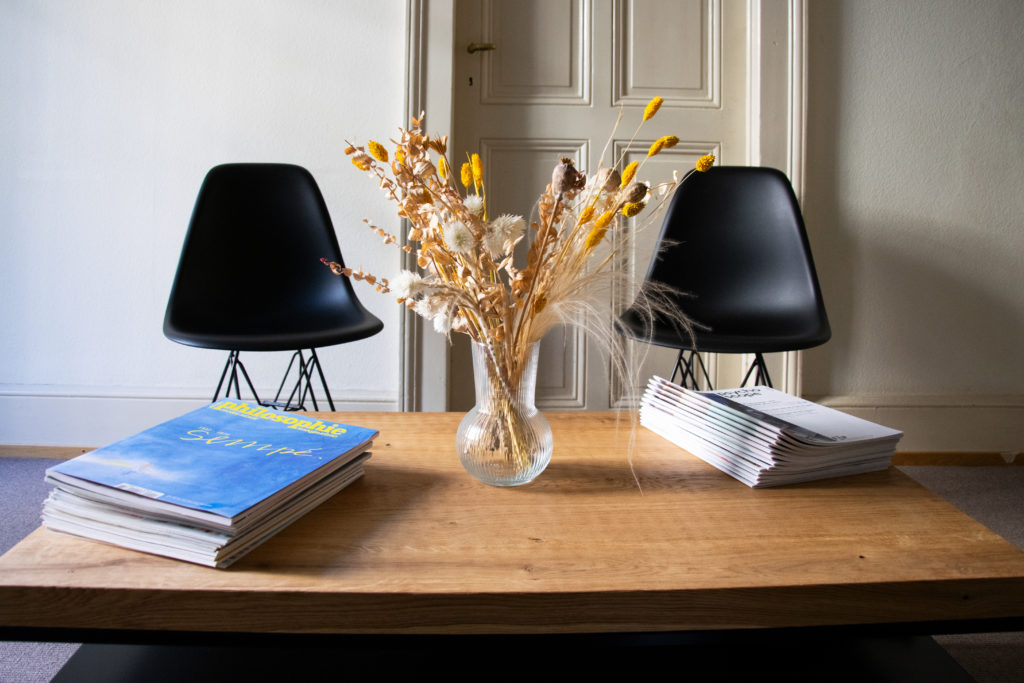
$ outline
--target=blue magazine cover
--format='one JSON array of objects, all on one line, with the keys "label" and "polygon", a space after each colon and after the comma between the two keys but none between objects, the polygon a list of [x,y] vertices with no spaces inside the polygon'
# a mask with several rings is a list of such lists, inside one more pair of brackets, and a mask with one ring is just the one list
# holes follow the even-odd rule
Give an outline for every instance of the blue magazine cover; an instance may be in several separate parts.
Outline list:
[{"label": "blue magazine cover", "polygon": [[278,412],[245,402],[224,399],[48,469],[46,478],[52,483],[67,482],[70,477],[155,500],[231,519],[322,468],[324,477],[365,451],[378,432],[368,428],[324,421],[300,414]]}]

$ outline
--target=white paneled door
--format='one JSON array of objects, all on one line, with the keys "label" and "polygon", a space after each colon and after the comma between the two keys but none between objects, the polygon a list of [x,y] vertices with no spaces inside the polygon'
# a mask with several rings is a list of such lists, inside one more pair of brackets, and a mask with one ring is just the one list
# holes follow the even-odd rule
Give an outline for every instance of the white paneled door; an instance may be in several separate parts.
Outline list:
[{"label": "white paneled door", "polygon": [[[485,163],[489,214],[513,213],[529,216],[559,157],[573,157],[581,170],[591,170],[622,156],[625,163],[644,157],[652,141],[666,134],[677,135],[681,142],[644,165],[643,177],[654,182],[671,179],[674,169],[684,174],[702,154],[714,153],[721,163],[739,165],[756,162],[758,126],[751,122],[757,113],[759,69],[751,22],[760,20],[750,3],[733,0],[456,0],[453,69],[454,124],[451,153],[456,160],[466,152],[479,152]],[[601,410],[624,405],[632,397],[612,379],[607,357],[576,332],[555,330],[543,340],[537,399],[541,408]],[[661,220],[632,226],[640,232],[620,266],[641,278],[648,267]],[[456,346],[451,360],[449,403],[456,410],[473,402],[466,349]],[[667,349],[652,349],[640,377],[670,373],[675,354]],[[654,96],[665,98],[662,108],[634,140],[630,140],[645,105]],[[616,306],[627,305],[633,293],[620,291],[607,294]],[[606,147],[620,109],[624,120]],[[729,371],[724,360],[717,367],[720,375]]]}]

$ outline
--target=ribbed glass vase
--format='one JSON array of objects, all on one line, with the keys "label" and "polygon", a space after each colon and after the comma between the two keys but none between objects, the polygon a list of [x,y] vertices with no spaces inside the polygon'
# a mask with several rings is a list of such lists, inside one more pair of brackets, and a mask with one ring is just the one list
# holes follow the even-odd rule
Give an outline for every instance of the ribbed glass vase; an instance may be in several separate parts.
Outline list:
[{"label": "ribbed glass vase", "polygon": [[497,486],[516,486],[530,482],[546,468],[552,456],[553,440],[549,423],[535,405],[536,382],[539,344],[532,344],[519,367],[510,372],[499,369],[509,367],[504,357],[494,355],[502,353],[503,346],[490,347],[474,341],[472,351],[476,397],[476,404],[461,421],[456,438],[456,444],[461,463],[472,476],[487,484]]}]

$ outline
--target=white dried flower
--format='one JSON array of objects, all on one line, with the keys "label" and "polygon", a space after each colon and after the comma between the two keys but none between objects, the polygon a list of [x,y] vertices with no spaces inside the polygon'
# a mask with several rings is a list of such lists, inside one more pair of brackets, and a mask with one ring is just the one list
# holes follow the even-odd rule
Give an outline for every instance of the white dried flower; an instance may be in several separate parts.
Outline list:
[{"label": "white dried flower", "polygon": [[484,202],[483,198],[477,195],[471,194],[464,199],[463,203],[468,212],[482,219],[484,211]]},{"label": "white dried flower", "polygon": [[438,333],[447,335],[451,330],[453,322],[453,317],[450,315],[438,315],[433,318],[433,324],[434,330]]},{"label": "white dried flower", "polygon": [[491,222],[491,229],[496,233],[502,236],[506,241],[519,239],[525,229],[525,219],[521,216],[508,214],[504,214]]},{"label": "white dried flower", "polygon": [[416,301],[413,309],[418,315],[431,320],[440,310],[442,302],[441,297],[435,296],[426,296]]},{"label": "white dried flower", "polygon": [[521,216],[505,214],[495,219],[488,225],[484,238],[484,246],[493,259],[505,253],[506,249],[505,245],[518,239],[525,229],[525,219]]},{"label": "white dried flower", "polygon": [[483,243],[484,247],[491,258],[497,260],[505,253],[504,245],[505,241],[498,236],[495,231],[489,229],[485,234],[483,238]]},{"label": "white dried flower", "polygon": [[455,220],[450,222],[445,226],[444,233],[444,238],[447,245],[451,250],[459,253],[470,254],[473,252],[475,239],[469,229],[461,221]]},{"label": "white dried flower", "polygon": [[433,322],[434,330],[442,334],[446,334],[450,332],[453,321],[453,303],[440,296],[428,296],[416,302],[413,310],[420,316]]},{"label": "white dried flower", "polygon": [[430,288],[423,276],[418,273],[406,270],[402,270],[399,274],[389,281],[390,289],[400,298],[409,299],[414,299],[428,292]]}]

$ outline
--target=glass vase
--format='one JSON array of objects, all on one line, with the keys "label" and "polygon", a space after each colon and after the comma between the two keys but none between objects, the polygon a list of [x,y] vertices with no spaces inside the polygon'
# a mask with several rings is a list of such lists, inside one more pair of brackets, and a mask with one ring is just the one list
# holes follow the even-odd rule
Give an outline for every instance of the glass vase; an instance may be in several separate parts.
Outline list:
[{"label": "glass vase", "polygon": [[474,341],[472,351],[476,404],[461,421],[456,437],[456,445],[462,466],[473,476],[486,484],[497,486],[516,486],[530,482],[546,468],[552,455],[553,439],[549,423],[535,405],[535,394],[539,344],[534,342],[526,351],[521,361],[509,363],[503,354],[504,345],[489,346]]}]

